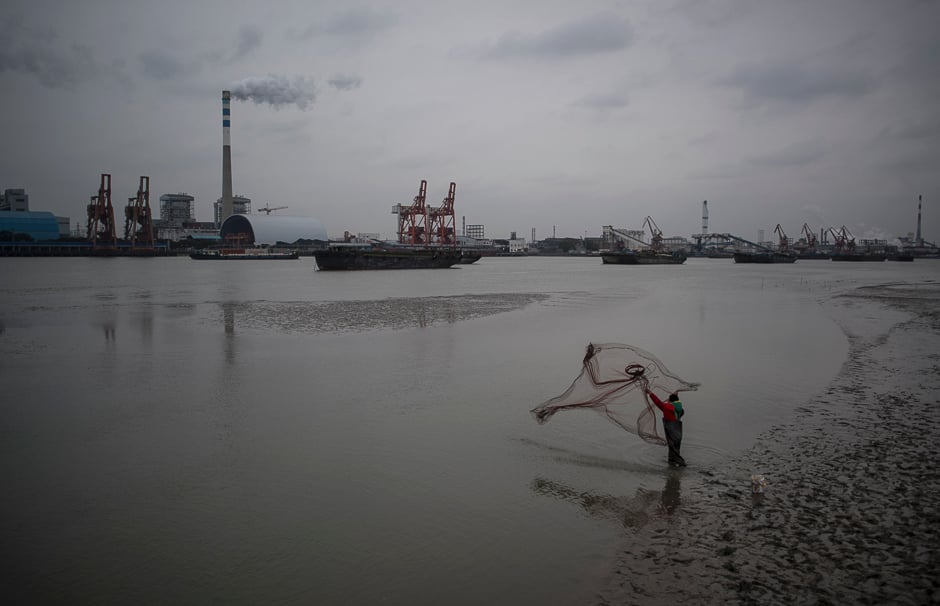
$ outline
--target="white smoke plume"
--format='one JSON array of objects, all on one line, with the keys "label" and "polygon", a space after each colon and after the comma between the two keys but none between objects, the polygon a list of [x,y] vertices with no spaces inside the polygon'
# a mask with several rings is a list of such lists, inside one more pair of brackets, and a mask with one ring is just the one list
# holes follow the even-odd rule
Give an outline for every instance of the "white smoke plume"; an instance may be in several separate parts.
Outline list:
[{"label": "white smoke plume", "polygon": [[315,103],[317,92],[313,81],[300,76],[291,79],[285,76],[270,75],[263,78],[253,77],[247,78],[233,85],[231,92],[233,99],[244,101],[252,101],[257,104],[269,104],[276,108],[293,104],[303,111]]}]

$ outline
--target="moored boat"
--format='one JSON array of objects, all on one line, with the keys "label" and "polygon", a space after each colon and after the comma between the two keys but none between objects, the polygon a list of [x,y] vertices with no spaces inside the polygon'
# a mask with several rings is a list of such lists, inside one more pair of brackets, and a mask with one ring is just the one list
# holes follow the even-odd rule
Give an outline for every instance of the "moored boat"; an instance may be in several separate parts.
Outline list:
[{"label": "moored boat", "polygon": [[461,262],[463,254],[459,249],[446,247],[434,248],[382,247],[354,245],[334,245],[327,249],[313,251],[318,269],[324,271],[349,270],[410,269],[436,269],[449,268]]},{"label": "moored boat", "polygon": [[782,252],[768,251],[747,252],[741,251],[734,253],[733,258],[735,263],[752,263],[759,264],[782,263],[794,263],[797,259],[797,255],[792,253]]},{"label": "moored boat", "polygon": [[683,264],[687,258],[685,254],[680,252],[663,252],[620,250],[616,251],[603,252],[600,254],[603,264],[655,265],[666,264]]},{"label": "moored boat", "polygon": [[251,251],[244,249],[208,249],[200,251],[194,251],[189,254],[190,258],[196,260],[294,260],[299,259],[299,253],[296,251],[269,251],[261,249]]},{"label": "moored boat", "polygon": [[882,262],[886,260],[888,256],[884,253],[864,252],[834,252],[830,257],[832,261],[868,262]]}]

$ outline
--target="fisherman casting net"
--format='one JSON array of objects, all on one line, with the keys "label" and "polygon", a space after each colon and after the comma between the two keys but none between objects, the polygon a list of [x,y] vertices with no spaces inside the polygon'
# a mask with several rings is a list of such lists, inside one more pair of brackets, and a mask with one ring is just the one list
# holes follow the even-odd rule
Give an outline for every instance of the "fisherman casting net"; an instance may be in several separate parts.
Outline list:
[{"label": "fisherman casting net", "polygon": [[544,402],[532,410],[538,422],[544,425],[557,411],[581,408],[594,409],[628,432],[636,434],[645,441],[665,445],[666,441],[657,428],[656,408],[648,398],[647,391],[665,394],[696,390],[699,384],[685,381],[669,371],[654,355],[639,348],[619,343],[588,344],[581,373],[564,393]]}]

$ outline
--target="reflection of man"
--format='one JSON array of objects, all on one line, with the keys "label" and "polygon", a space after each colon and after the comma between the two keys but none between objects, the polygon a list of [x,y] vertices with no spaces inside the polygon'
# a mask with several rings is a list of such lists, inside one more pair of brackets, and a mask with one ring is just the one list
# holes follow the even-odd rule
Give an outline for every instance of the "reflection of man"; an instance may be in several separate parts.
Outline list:
[{"label": "reflection of man", "polygon": [[662,503],[665,514],[670,515],[678,508],[680,499],[680,481],[678,473],[674,472],[669,472],[667,479],[666,484],[662,493]]},{"label": "reflection of man", "polygon": [[668,402],[663,402],[653,392],[649,391],[647,393],[654,403],[663,412],[663,426],[668,448],[668,461],[671,466],[684,467],[686,463],[680,454],[682,435],[682,423],[681,419],[684,414],[682,404],[676,392],[668,395]]}]

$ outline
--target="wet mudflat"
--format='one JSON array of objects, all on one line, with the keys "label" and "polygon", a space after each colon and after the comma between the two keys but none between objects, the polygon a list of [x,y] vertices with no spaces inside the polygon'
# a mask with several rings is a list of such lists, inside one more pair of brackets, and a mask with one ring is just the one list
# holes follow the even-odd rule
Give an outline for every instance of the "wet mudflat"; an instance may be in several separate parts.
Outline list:
[{"label": "wet mudflat", "polygon": [[[834,383],[805,403],[792,423],[779,425],[759,436],[754,447],[727,463],[708,470],[675,472],[669,477],[682,491],[664,489],[661,502],[621,504],[626,533],[607,586],[587,602],[594,604],[664,604],[687,603],[776,604],[924,604],[940,602],[940,450],[940,286],[935,284],[864,287],[833,298],[825,305],[850,338],[850,355]],[[756,472],[764,475],[769,485],[755,495],[748,478]]]}]

